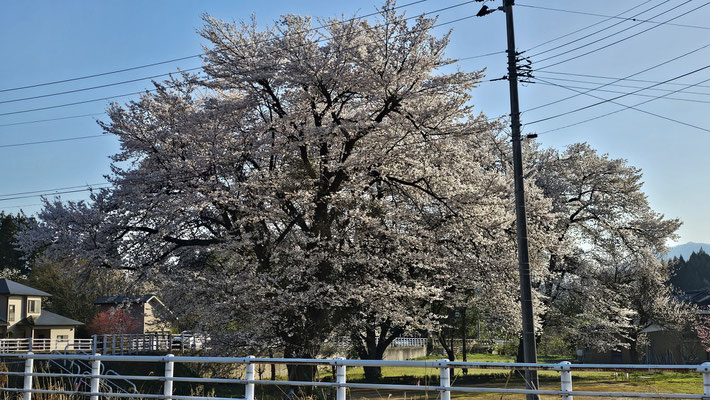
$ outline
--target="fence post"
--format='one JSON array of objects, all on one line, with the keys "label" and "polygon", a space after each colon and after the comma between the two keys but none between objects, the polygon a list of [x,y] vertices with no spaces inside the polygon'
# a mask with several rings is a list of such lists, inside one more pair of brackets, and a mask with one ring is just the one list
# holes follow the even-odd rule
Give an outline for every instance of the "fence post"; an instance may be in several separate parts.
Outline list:
[{"label": "fence post", "polygon": [[[255,358],[254,356],[248,356],[246,362],[246,380],[251,381],[255,379],[255,371],[254,364],[249,361]],[[254,391],[255,387],[254,383],[247,383],[245,387],[245,400],[254,400]]]},{"label": "fence post", "polygon": [[[561,390],[564,391],[573,391],[572,380],[572,375],[570,367],[571,363],[568,361],[562,361],[560,364],[560,368]],[[562,395],[561,398],[563,400],[573,400],[573,395]]]},{"label": "fence post", "polygon": [[706,362],[702,364],[698,370],[702,372],[703,376],[703,391],[705,397],[706,395],[706,398],[710,398],[710,362]]},{"label": "fence post", "polygon": [[97,336],[95,333],[93,336],[92,334],[92,339],[91,350],[93,354],[97,354],[98,352],[97,345],[98,347],[97,340]]},{"label": "fence post", "polygon": [[184,332],[185,331],[181,332],[181,342],[180,340],[181,346],[181,351],[184,355],[185,349],[185,336]]},{"label": "fence post", "polygon": [[[443,364],[440,367],[440,387],[450,387],[450,368],[443,363],[447,363],[450,361],[447,359],[440,359],[439,362]],[[450,400],[450,391],[443,388],[441,395],[440,400]]]},{"label": "fence post", "polygon": [[29,338],[28,339],[28,352],[33,352],[33,338],[31,337]]},{"label": "fence post", "polygon": [[[101,361],[97,359],[94,359],[91,364],[92,372],[91,370],[90,391],[92,393],[100,393],[100,378],[97,376],[101,375]],[[99,400],[99,394],[93,394],[90,396],[90,400]],[[94,353],[95,356],[99,356],[102,354]]]},{"label": "fence post", "polygon": [[170,398],[173,394],[173,379],[169,379],[174,377],[174,362],[169,359],[175,356],[172,354],[166,354],[165,370],[165,374],[164,391],[164,400],[170,400]]},{"label": "fence post", "polygon": [[33,376],[29,375],[33,373],[33,363],[34,359],[32,357],[33,353],[28,351],[27,356],[25,363],[24,375],[23,396],[23,400],[31,400],[32,394],[29,390],[32,390]]},{"label": "fence post", "polygon": [[[346,384],[346,366],[336,362],[336,383],[341,384]],[[346,400],[346,392],[347,388],[343,386],[336,387],[336,400]],[[345,357],[340,357],[336,360],[345,360]]]}]

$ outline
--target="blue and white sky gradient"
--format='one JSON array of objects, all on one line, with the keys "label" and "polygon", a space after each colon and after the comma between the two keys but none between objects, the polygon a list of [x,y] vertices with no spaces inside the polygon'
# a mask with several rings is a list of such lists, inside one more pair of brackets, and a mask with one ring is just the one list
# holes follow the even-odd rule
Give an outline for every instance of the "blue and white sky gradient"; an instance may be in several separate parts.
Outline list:
[{"label": "blue and white sky gradient", "polygon": [[[9,113],[131,93],[151,88],[150,79],[82,92],[14,102],[10,100],[136,79],[200,66],[201,60],[194,58],[101,77],[15,91],[1,90],[121,69],[199,54],[205,41],[196,33],[205,12],[224,19],[248,19],[253,13],[261,25],[269,24],[283,14],[294,13],[324,17],[350,17],[371,13],[382,3],[377,0],[353,0],[346,2],[311,0],[234,1],[230,0],[194,1],[19,1],[0,2],[0,211],[35,213],[39,209],[40,198],[29,192],[45,193],[50,189],[101,183],[109,172],[109,156],[119,151],[117,139],[109,136],[22,146],[16,144],[102,134],[95,120],[105,118],[101,115],[24,124],[24,122],[103,113],[110,101],[125,102],[134,96],[14,114]],[[710,4],[702,0],[634,0],[612,1],[520,0],[514,11],[518,50],[524,50],[565,34],[566,38],[526,53],[531,55],[617,23],[615,27],[561,49],[540,55],[537,59],[556,54],[625,29],[603,41],[549,61],[534,63],[535,68],[574,56],[635,34],[640,34],[596,52],[550,68],[545,71],[613,77],[625,77],[710,43]],[[654,210],[683,221],[678,242],[710,242],[710,132],[633,110],[627,109],[613,115],[543,135],[537,139],[543,146],[559,148],[582,140],[614,158],[624,158],[644,171],[644,189]],[[506,45],[504,13],[497,12],[483,18],[471,18],[438,28],[440,35],[453,28],[448,55],[455,59],[503,51]],[[643,105],[638,108],[710,130],[710,81],[687,90]],[[472,92],[475,106],[490,117],[508,113],[509,101],[506,81],[485,82]],[[710,53],[709,47],[633,78],[658,82],[708,66]],[[543,132],[620,109],[619,105],[609,103],[525,127],[525,133]],[[521,110],[525,110],[574,94],[564,89],[538,83],[520,87]],[[525,7],[529,5],[611,16],[638,5],[625,17],[655,7],[638,18],[661,22],[688,12],[671,22],[677,25],[611,20],[572,36],[568,33],[606,19],[602,17]],[[523,123],[570,111],[599,101],[585,95],[552,106],[522,113]],[[503,76],[507,57],[502,53],[490,56],[459,62],[461,70],[485,69],[489,79]],[[427,0],[403,8],[411,15],[460,4],[463,0]],[[475,14],[482,3],[471,2],[439,13],[439,23]],[[596,84],[556,80],[561,85],[592,87],[610,80],[539,72],[539,78],[572,79]],[[673,82],[695,84],[710,79],[710,67]],[[664,85],[637,94],[658,96],[683,87]],[[635,105],[650,98],[632,95],[618,100],[622,104]],[[86,199],[87,192],[63,193],[63,199]],[[619,84],[644,87],[653,83],[626,81]],[[635,91],[629,87],[608,86],[607,91]],[[610,99],[619,93],[594,92],[599,96]],[[491,7],[499,6],[500,0],[487,3]]]}]

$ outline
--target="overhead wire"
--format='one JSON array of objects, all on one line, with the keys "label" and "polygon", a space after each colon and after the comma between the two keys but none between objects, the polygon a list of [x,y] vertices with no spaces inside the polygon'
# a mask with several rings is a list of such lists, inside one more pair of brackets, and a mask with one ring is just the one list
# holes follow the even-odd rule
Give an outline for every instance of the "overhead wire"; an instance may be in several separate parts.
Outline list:
[{"label": "overhead wire", "polygon": [[102,116],[106,115],[104,111],[100,113],[96,113],[84,114],[69,116],[43,119],[26,121],[11,123],[0,124],[0,127],[16,126],[46,122],[50,122],[62,120],[81,118],[96,116]]},{"label": "overhead wire", "polygon": [[[681,59],[710,47],[710,43],[699,47],[654,65],[624,77],[616,79],[613,81],[589,90],[589,91],[598,90],[619,82],[626,79],[632,78],[634,77]],[[582,94],[576,94],[570,96],[530,108],[522,112],[525,113],[553,105],[579,96]],[[670,84],[673,82],[666,82],[666,84]],[[539,71],[544,73],[547,71]],[[653,83],[659,83],[658,81]]]},{"label": "overhead wire", "polygon": [[[612,99],[607,99],[588,93],[582,93],[588,96],[603,100],[623,107],[623,108],[571,124],[537,133],[538,135],[542,135],[561,130],[596,120],[630,109],[631,109],[669,121],[710,133],[710,129],[705,128],[676,119],[638,108],[640,106],[665,97],[670,96],[674,92],[670,92],[656,97],[630,106],[617,102]],[[540,79],[542,81],[558,87],[577,92],[579,91],[566,86],[557,84]],[[697,83],[697,85],[705,83],[710,81],[710,77]],[[678,88],[678,92],[682,90]]]},{"label": "overhead wire", "polygon": [[93,138],[104,137],[111,137],[107,135],[101,134],[99,135],[92,135],[73,137],[45,140],[29,142],[18,143],[8,144],[4,144],[0,145],[0,148],[4,148],[19,147],[33,145],[53,143],[80,140]]},{"label": "overhead wire", "polygon": [[[653,98],[657,97],[656,95],[636,93],[631,93],[623,91],[618,90],[602,89],[593,89],[590,91],[598,92],[618,94],[628,94],[633,96]],[[664,97],[665,100],[681,101],[693,103],[704,104],[710,104],[710,100],[691,99],[687,98],[671,97]],[[589,83],[587,82],[566,79],[546,78],[547,80],[558,81],[567,81],[575,83]],[[576,89],[585,90],[590,90],[590,87],[578,86],[571,86],[566,84],[567,87]],[[551,83],[539,81],[534,84],[551,85],[555,86]],[[676,93],[678,91],[669,90],[665,91]],[[705,93],[706,95],[710,95],[710,93]],[[682,91],[679,93],[687,93]],[[648,89],[651,90],[658,90],[656,89]]]},{"label": "overhead wire", "polygon": [[[569,62],[594,53],[610,47],[627,40],[662,26],[666,23],[675,20],[698,10],[709,5],[710,5],[710,1],[709,1],[699,6],[676,16],[668,19],[658,24],[613,42],[572,57],[561,60],[541,67],[535,68],[535,70],[542,70],[568,62]],[[689,0],[682,4],[684,4],[693,0]]]},{"label": "overhead wire", "polygon": [[[546,77],[546,79],[551,79],[555,81],[570,82],[584,84],[594,85],[598,85],[604,82],[593,81],[587,80],[575,79],[556,77]],[[616,83],[609,83],[607,86],[636,89],[641,88],[641,86],[635,85],[628,85]],[[710,92],[704,92],[688,91],[684,89],[680,92],[684,94],[702,96],[710,96]],[[647,90],[667,92],[673,91],[672,89],[656,88],[652,88]],[[601,91],[603,89],[591,88],[586,88],[594,91],[597,90]],[[681,86],[689,86],[692,84],[681,84]],[[651,83],[661,83],[658,81],[651,81]]]},{"label": "overhead wire", "polygon": [[[561,114],[554,115],[532,121],[524,125],[531,125],[557,118],[584,110],[617,100],[622,98],[663,84],[689,76],[710,68],[710,64],[704,66],[677,76],[671,78],[665,81],[654,84],[650,86],[641,88],[631,92],[608,99],[604,99],[598,102],[581,107],[575,109]],[[679,90],[663,95],[664,96],[681,91],[682,89],[677,89]],[[543,80],[539,78],[535,78],[538,79]]]},{"label": "overhead wire", "polygon": [[[156,62],[115,70],[59,80],[10,88],[0,89],[0,93],[39,87],[53,85],[109,75],[166,64],[200,57],[205,54],[202,53]],[[306,33],[314,31],[339,24],[344,24],[358,19],[365,18],[380,14],[380,11],[371,13],[361,16],[357,16],[341,22],[335,22],[328,24],[318,26],[299,33]],[[425,2],[430,0],[418,0],[400,5],[396,5],[393,9],[398,9]],[[255,44],[264,43],[269,40],[275,40],[279,38],[268,38]]]},{"label": "overhead wire", "polygon": [[620,16],[629,12],[654,0],[647,0],[631,8],[621,12],[614,16],[610,16],[606,19],[603,20],[584,27],[560,36],[550,39],[531,47],[526,49],[526,53],[530,51],[548,44],[571,36],[607,22],[615,17]]},{"label": "overhead wire", "polygon": [[[529,55],[525,54],[529,57],[534,58],[546,53],[563,48],[613,28],[626,22],[626,19],[595,31],[579,38],[575,39],[569,41],[551,48]],[[572,52],[595,43],[633,28],[639,25],[633,25],[635,26],[628,27],[603,38],[567,51]],[[632,16],[631,18],[641,15],[661,6],[671,1],[672,0],[665,0]],[[536,61],[541,62],[560,55],[552,56]],[[604,21],[612,19],[611,17]]]},{"label": "overhead wire", "polygon": [[[591,74],[587,74],[575,73],[559,71],[539,71],[540,73],[549,74],[568,76],[575,76],[591,78],[611,80],[620,81],[637,82],[646,83],[658,83],[658,81],[641,79],[623,78]],[[670,82],[666,84],[669,85],[688,86],[688,84],[684,83],[674,82]],[[710,85],[696,85],[696,87],[703,88],[710,88]]]},{"label": "overhead wire", "polygon": [[179,73],[185,72],[189,72],[202,69],[202,67],[196,67],[183,70],[178,70],[178,71],[144,77],[105,84],[82,88],[51,93],[7,100],[0,101],[0,104],[4,104],[16,102],[25,101],[68,94],[75,93],[120,85],[168,76]]},{"label": "overhead wire", "polygon": [[[122,97],[126,97],[154,91],[157,89],[150,89],[113,96],[109,96],[87,100],[80,101],[33,108],[1,113],[0,116],[14,115],[32,112],[41,111],[88,103],[113,99]],[[476,2],[478,0],[469,0],[452,5],[423,13],[416,16],[408,17],[407,19],[417,18],[421,15],[425,15],[440,12]],[[475,13],[470,15],[441,23],[433,25],[431,28],[443,26],[469,19],[475,17]],[[498,53],[488,53],[490,54],[480,56],[486,56]],[[325,40],[328,38],[322,38],[317,41]],[[296,47],[301,47],[306,44],[303,44]],[[360,45],[357,45],[350,48],[355,48]],[[292,48],[281,50],[286,51]],[[368,30],[374,28],[367,28]]]},{"label": "overhead wire", "polygon": [[[529,5],[515,2],[515,5],[518,6],[528,8],[562,12],[583,15],[599,17],[610,19],[621,19],[629,21],[649,23],[660,24],[664,22],[628,17],[622,17],[619,15],[613,15],[613,16],[602,14],[555,8]],[[672,26],[706,30],[710,30],[710,27],[704,26],[693,25],[673,23],[665,23],[667,25]]]}]

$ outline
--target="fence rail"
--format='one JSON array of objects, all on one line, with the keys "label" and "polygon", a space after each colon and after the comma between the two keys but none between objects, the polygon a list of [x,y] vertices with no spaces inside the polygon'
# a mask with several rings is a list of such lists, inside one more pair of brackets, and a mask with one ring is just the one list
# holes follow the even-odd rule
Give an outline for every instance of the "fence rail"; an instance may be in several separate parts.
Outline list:
[{"label": "fence rail", "polygon": [[[91,400],[97,400],[101,397],[173,399],[179,400],[208,399],[203,396],[177,395],[173,389],[173,382],[214,383],[244,385],[244,400],[254,400],[255,385],[281,385],[329,388],[335,389],[335,400],[346,400],[347,389],[372,389],[439,392],[441,400],[450,400],[451,393],[530,394],[557,396],[564,400],[572,400],[574,396],[585,396],[627,398],[671,398],[694,399],[710,398],[710,363],[699,365],[630,365],[574,364],[567,362],[555,364],[454,362],[443,359],[436,361],[394,361],[334,359],[289,359],[283,358],[221,357],[155,356],[134,356],[63,354],[0,354],[0,357],[14,359],[24,363],[24,371],[0,371],[0,375],[23,377],[23,387],[3,387],[0,391],[23,393],[23,400],[31,400],[33,393],[42,393],[89,396]],[[572,377],[575,371],[602,371],[643,372],[668,371],[703,374],[703,393],[648,393],[574,390]],[[529,388],[522,389],[510,388],[452,386],[449,368],[474,368],[512,370],[548,370],[560,372],[560,390]],[[439,380],[437,385],[417,385],[370,383],[353,383],[347,381],[347,367],[360,367],[364,366],[399,367],[439,369]],[[334,367],[335,371],[335,382],[276,381],[255,379],[255,364],[284,364]],[[212,377],[208,378],[175,376],[175,363],[239,364],[245,367],[244,379]],[[165,364],[163,376],[147,375],[109,375],[101,372],[102,362],[159,362]],[[104,381],[117,379],[162,382],[163,393],[108,393],[101,390]],[[67,373],[35,372],[35,363],[39,360],[80,360],[90,362],[91,373]],[[63,377],[85,379],[85,384],[75,386],[90,388],[90,390],[60,390],[38,386],[43,380],[34,381],[33,377]],[[208,397],[212,399],[223,399],[219,397]]]},{"label": "fence rail", "polygon": [[68,351],[92,351],[93,339],[76,339],[72,340],[64,339],[47,339],[25,338],[17,338],[15,339],[0,339],[0,353],[26,352],[30,351],[37,352]]},{"label": "fence rail", "polygon": [[203,350],[209,350],[211,340],[209,336],[205,334],[185,333],[177,334],[155,333],[147,333],[145,334],[116,334],[94,335],[93,341],[95,345],[93,348],[94,353],[98,352],[115,355],[134,354],[179,352],[183,353],[188,351]]}]

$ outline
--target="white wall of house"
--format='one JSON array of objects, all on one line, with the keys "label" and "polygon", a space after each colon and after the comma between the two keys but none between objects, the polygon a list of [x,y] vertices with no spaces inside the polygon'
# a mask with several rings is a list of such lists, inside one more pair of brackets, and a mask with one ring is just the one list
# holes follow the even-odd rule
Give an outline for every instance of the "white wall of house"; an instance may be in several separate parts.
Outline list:
[{"label": "white wall of house", "polygon": [[157,300],[154,298],[144,304],[143,332],[147,333],[151,332],[163,332],[170,329],[167,323],[161,319],[159,313],[160,309],[165,307]]},{"label": "white wall of house", "polygon": [[[8,315],[7,322],[8,320],[8,332],[11,332],[13,337],[21,337],[25,336],[23,329],[16,326],[16,323],[25,317],[25,309],[26,305],[23,296],[16,296],[12,295],[14,296],[9,296],[7,305]],[[13,314],[9,311],[14,305],[14,318],[11,318]]]}]

